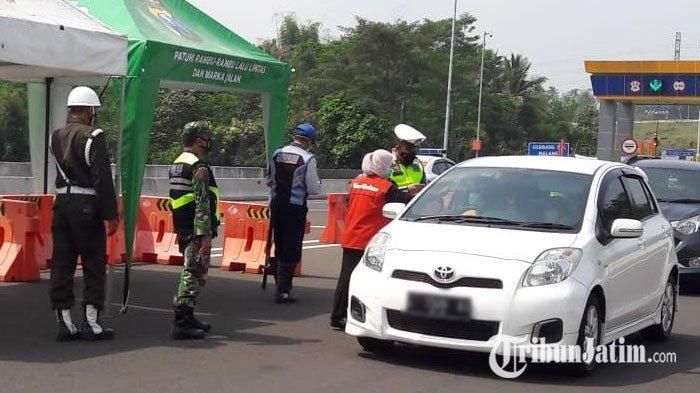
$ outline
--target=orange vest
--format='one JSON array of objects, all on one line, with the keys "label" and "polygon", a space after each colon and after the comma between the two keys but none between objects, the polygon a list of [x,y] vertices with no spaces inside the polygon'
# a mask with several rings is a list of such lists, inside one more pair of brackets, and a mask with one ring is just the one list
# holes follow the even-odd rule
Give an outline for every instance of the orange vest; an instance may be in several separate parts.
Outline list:
[{"label": "orange vest", "polygon": [[349,194],[349,205],[345,219],[345,231],[342,240],[342,247],[345,248],[364,250],[372,237],[390,221],[382,216],[382,209],[386,202],[386,194],[393,184],[390,181],[374,175],[368,176],[364,175],[360,175],[351,182]]}]

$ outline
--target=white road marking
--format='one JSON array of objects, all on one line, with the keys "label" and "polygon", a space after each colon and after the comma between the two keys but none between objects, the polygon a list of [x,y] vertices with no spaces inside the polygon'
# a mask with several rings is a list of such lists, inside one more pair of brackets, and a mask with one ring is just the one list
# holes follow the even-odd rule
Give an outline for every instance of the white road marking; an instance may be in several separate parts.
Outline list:
[{"label": "white road marking", "polygon": [[323,225],[311,225],[310,228],[315,229],[324,229],[327,227]]},{"label": "white road marking", "polygon": [[223,249],[223,247],[219,247],[217,248],[213,248],[210,250],[215,251],[222,251]]},{"label": "white road marking", "polygon": [[[129,304],[128,307],[131,308],[144,310],[168,313],[172,313],[174,309],[170,308],[171,309],[156,308]],[[195,312],[195,314],[203,315],[206,316],[210,316],[215,315],[211,313],[201,312]],[[121,303],[111,303],[112,306],[117,306],[121,307]]]},{"label": "white road marking", "polygon": [[339,247],[342,245],[338,244],[327,244],[323,245],[307,246],[303,247],[304,250],[313,249],[317,249],[335,247]]},{"label": "white road marking", "polygon": [[303,241],[304,244],[314,243],[318,243],[321,241],[319,240],[306,240],[308,241]]},{"label": "white road marking", "polygon": [[222,257],[223,255],[224,254],[220,254],[216,253],[218,254],[211,254],[210,258],[211,256],[211,258]]}]

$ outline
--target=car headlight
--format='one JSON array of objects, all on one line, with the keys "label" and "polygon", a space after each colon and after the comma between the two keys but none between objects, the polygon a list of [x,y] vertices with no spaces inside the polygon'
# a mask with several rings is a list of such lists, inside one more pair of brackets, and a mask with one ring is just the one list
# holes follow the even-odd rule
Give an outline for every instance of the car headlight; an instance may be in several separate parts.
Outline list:
[{"label": "car headlight", "polygon": [[539,256],[528,270],[523,282],[523,286],[538,286],[558,283],[564,281],[574,271],[580,260],[582,255],[582,250],[574,248],[557,248],[545,251]]},{"label": "car headlight", "polygon": [[373,237],[368,244],[363,259],[366,266],[378,272],[382,271],[385,254],[388,244],[391,238],[390,234],[380,232]]},{"label": "car headlight", "polygon": [[671,223],[674,229],[680,233],[684,235],[690,235],[696,233],[700,230],[700,215],[692,217],[679,221],[675,221]]}]

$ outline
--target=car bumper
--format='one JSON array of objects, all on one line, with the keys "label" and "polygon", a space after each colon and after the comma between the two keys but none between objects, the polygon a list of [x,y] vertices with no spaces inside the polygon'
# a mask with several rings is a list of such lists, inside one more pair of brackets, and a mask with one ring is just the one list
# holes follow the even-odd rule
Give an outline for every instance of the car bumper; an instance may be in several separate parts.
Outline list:
[{"label": "car bumper", "polygon": [[[538,287],[522,288],[518,285],[508,285],[512,280],[504,279],[504,289],[482,288],[462,288],[440,289],[424,283],[401,280],[389,277],[386,273],[379,273],[368,268],[361,262],[355,270],[351,279],[349,295],[359,300],[364,306],[364,322],[355,319],[349,309],[346,331],[350,335],[361,336],[421,345],[479,352],[489,352],[495,347],[500,354],[498,341],[499,337],[509,337],[522,344],[517,347],[530,346],[533,329],[538,322],[556,319],[562,320],[562,338],[553,346],[576,345],[580,323],[588,296],[586,288],[575,280],[569,279],[557,284]],[[409,293],[421,293],[470,299],[472,306],[472,321],[460,326],[454,326],[451,334],[460,329],[483,329],[471,335],[477,338],[457,338],[444,335],[437,335],[423,328],[417,328],[413,325],[406,328],[406,324],[397,324],[396,315],[405,316]],[[523,271],[516,274],[522,276]]]}]

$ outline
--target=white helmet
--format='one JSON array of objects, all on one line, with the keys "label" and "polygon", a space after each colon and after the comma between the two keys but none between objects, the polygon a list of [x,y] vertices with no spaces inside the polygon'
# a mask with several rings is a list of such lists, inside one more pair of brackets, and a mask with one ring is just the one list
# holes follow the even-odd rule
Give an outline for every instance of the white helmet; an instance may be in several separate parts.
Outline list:
[{"label": "white helmet", "polygon": [[397,138],[400,140],[408,142],[416,146],[418,146],[427,139],[425,135],[411,126],[404,124],[399,124],[394,128],[394,132]]},{"label": "white helmet", "polygon": [[68,107],[100,107],[101,105],[99,98],[96,92],[92,89],[88,87],[84,86],[80,86],[73,88],[68,97],[67,104]]}]

